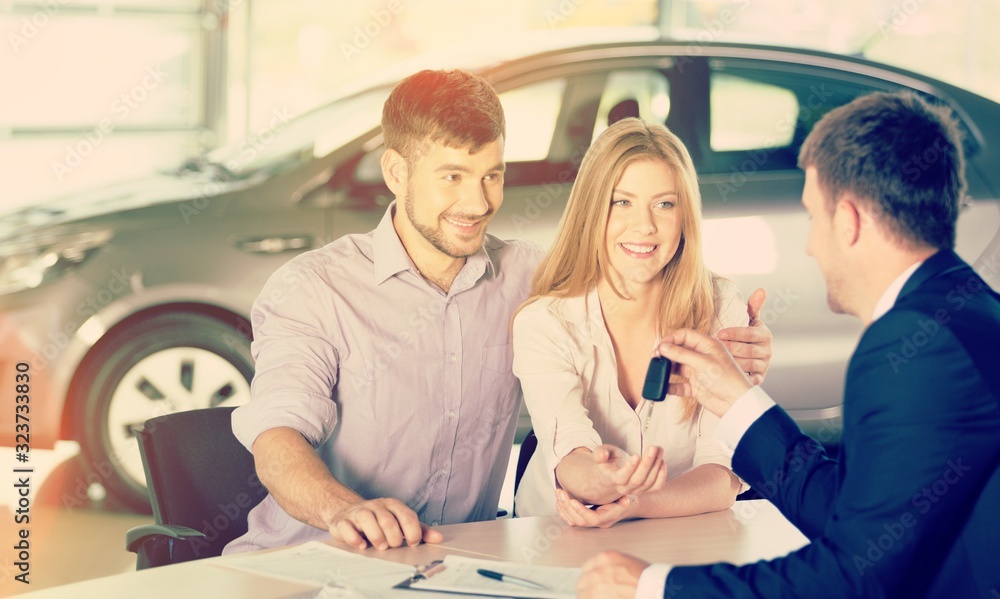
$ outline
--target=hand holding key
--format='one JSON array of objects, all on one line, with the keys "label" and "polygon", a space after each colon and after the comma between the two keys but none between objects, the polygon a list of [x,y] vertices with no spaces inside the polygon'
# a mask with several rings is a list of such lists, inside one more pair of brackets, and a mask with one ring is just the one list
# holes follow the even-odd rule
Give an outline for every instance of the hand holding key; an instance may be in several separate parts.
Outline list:
[{"label": "hand holding key", "polygon": [[658,353],[680,364],[679,374],[687,379],[682,385],[684,396],[694,397],[708,410],[719,417],[723,416],[734,402],[753,386],[746,374],[740,368],[722,343],[694,330],[680,329],[665,337],[657,349]]},{"label": "hand holding key", "polygon": [[667,393],[672,366],[671,362],[667,357],[657,355],[653,357],[650,362],[642,391],[642,397],[645,399],[658,402],[663,401]]}]

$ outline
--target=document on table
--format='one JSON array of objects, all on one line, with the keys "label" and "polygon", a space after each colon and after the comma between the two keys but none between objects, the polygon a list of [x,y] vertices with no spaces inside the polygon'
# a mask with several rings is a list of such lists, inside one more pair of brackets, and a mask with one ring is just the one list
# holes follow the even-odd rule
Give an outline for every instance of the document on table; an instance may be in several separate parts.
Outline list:
[{"label": "document on table", "polygon": [[311,582],[321,586],[331,585],[363,590],[390,589],[401,580],[415,574],[415,567],[347,552],[317,541],[313,541],[301,545],[265,553],[226,556],[218,560],[215,565],[248,571],[255,574],[288,579],[300,582]]},{"label": "document on table", "polygon": [[[471,558],[450,554],[440,564],[422,570],[422,574],[414,579],[402,583],[401,587],[418,590],[437,591],[452,593],[521,598],[558,599],[573,599],[576,593],[576,584],[581,572],[579,568],[538,566]],[[545,590],[535,590],[509,582],[489,578],[478,573],[479,568],[531,581],[544,586]]]}]

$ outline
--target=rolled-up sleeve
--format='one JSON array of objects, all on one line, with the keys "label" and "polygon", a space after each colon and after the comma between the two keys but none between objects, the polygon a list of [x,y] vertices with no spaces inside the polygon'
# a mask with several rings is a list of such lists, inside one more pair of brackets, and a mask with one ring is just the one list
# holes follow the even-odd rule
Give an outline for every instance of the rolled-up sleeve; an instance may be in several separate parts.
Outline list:
[{"label": "rolled-up sleeve", "polygon": [[254,340],[251,347],[255,363],[255,373],[251,387],[251,401],[234,412],[232,422],[235,435],[249,450],[259,434],[268,429],[280,427],[290,427],[300,432],[313,446],[317,446],[330,436],[337,422],[337,409],[332,397],[337,380],[338,354],[331,333],[323,323],[336,321],[330,317],[334,299],[331,291],[313,271],[299,267],[293,262],[282,267],[268,280],[254,304],[251,312]]},{"label": "rolled-up sleeve", "polygon": [[581,376],[573,360],[572,340],[561,322],[547,310],[547,301],[541,300],[526,307],[518,314],[513,323],[514,373],[519,378],[538,444],[543,451],[549,472],[553,473],[560,460],[577,447],[595,448],[602,442],[591,421],[584,403],[584,391]]}]

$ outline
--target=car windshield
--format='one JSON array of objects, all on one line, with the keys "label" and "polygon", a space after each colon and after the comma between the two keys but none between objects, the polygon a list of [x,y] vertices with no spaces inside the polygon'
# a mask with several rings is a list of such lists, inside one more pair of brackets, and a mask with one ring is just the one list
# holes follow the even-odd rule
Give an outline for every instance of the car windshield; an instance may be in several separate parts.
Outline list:
[{"label": "car windshield", "polygon": [[269,125],[255,132],[239,143],[214,150],[205,157],[208,162],[221,166],[234,175],[255,171],[293,155],[308,152],[309,156],[322,156],[378,126],[384,102],[391,91],[392,86],[382,86],[345,97],[289,120],[282,120],[282,115],[276,112]]}]

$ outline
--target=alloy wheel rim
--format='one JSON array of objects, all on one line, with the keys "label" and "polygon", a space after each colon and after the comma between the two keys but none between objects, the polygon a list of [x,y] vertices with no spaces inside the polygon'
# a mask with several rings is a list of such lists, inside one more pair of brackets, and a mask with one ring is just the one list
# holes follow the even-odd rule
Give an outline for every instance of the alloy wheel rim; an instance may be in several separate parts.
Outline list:
[{"label": "alloy wheel rim", "polygon": [[143,358],[128,370],[113,391],[108,412],[108,434],[111,460],[116,463],[116,468],[141,487],[145,487],[145,476],[132,427],[140,425],[150,418],[176,412],[202,408],[236,406],[246,403],[250,397],[250,386],[236,366],[216,353],[196,347],[175,347],[156,352]]}]

